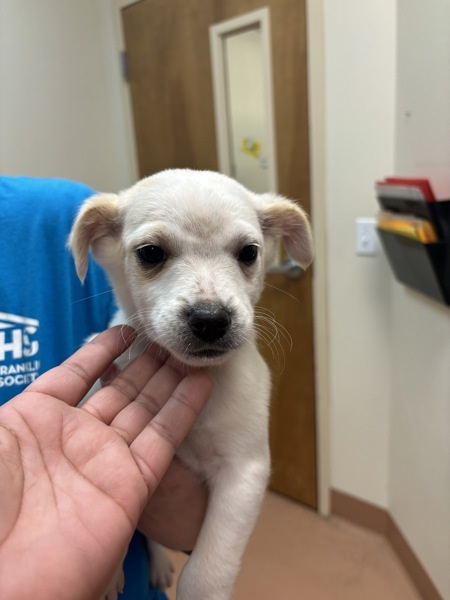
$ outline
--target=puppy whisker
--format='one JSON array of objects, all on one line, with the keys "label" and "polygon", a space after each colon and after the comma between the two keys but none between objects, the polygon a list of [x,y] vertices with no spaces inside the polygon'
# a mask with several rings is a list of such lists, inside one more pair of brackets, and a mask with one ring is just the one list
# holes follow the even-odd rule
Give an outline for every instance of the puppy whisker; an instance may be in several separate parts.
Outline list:
[{"label": "puppy whisker", "polygon": [[261,339],[271,351],[274,359],[278,364],[283,363],[282,371],[283,373],[286,363],[286,354],[283,342],[288,343],[290,352],[293,346],[292,338],[287,329],[274,318],[273,314],[270,310],[263,307],[255,307],[255,330]]},{"label": "puppy whisker", "polygon": [[255,318],[257,319],[264,320],[268,324],[272,325],[277,331],[278,335],[284,339],[288,343],[290,352],[293,348],[293,340],[291,335],[286,327],[278,321],[275,318],[274,314],[270,310],[263,307],[255,307]]},{"label": "puppy whisker", "polygon": [[284,294],[296,302],[296,303],[301,304],[300,300],[291,294],[280,288],[271,284],[266,281],[265,280],[264,285],[269,287],[280,292]]},{"label": "puppy whisker", "polygon": [[109,289],[102,292],[98,292],[97,294],[89,295],[91,296],[86,296],[80,299],[73,301],[72,304],[73,305],[93,299],[108,294],[112,296],[114,292],[112,288]]}]

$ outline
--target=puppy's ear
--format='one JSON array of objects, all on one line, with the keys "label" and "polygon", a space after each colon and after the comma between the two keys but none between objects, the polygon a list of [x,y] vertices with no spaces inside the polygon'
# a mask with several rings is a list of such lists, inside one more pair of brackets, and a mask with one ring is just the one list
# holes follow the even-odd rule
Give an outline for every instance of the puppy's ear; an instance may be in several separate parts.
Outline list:
[{"label": "puppy's ear", "polygon": [[118,196],[114,194],[102,194],[91,197],[84,202],[73,225],[68,241],[68,245],[74,256],[77,273],[82,283],[87,275],[88,264],[89,249],[93,247],[97,241],[105,237],[112,237],[116,236],[120,229],[118,202]]},{"label": "puppy's ear", "polygon": [[276,239],[282,239],[286,250],[289,255],[305,269],[311,264],[313,257],[313,245],[311,228],[306,212],[294,202],[280,196],[273,194],[265,194],[262,196],[263,204],[259,211],[259,217],[261,226],[263,233]]}]

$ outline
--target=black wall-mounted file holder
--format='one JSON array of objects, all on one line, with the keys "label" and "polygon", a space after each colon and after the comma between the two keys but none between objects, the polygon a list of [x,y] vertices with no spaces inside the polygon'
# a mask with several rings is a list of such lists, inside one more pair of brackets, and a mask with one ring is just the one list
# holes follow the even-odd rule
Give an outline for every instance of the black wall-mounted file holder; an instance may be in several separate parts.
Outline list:
[{"label": "black wall-mounted file holder", "polygon": [[385,198],[379,197],[378,201],[382,209],[427,219],[435,226],[439,241],[432,243],[423,243],[389,231],[378,229],[378,233],[389,262],[395,276],[398,281],[442,303],[450,305],[450,200],[430,202],[424,202],[399,198]]}]

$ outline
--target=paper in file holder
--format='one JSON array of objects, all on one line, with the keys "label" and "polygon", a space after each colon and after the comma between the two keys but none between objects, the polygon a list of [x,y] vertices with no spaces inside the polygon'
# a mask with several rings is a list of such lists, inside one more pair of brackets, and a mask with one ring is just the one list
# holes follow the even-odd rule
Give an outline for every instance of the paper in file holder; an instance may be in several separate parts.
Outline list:
[{"label": "paper in file holder", "polygon": [[424,243],[393,232],[378,228],[378,233],[389,262],[395,276],[398,281],[446,305],[450,305],[450,200],[429,202],[400,198],[378,197],[378,201],[382,209],[398,213],[405,214],[427,219],[433,224],[438,235],[438,241],[431,243]]}]

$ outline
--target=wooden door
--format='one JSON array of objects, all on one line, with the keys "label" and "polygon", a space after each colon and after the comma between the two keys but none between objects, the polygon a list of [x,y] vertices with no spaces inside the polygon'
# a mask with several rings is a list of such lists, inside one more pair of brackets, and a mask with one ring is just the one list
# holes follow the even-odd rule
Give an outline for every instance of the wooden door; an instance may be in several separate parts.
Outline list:
[{"label": "wooden door", "polygon": [[[209,26],[266,6],[270,8],[278,183],[278,192],[296,200],[310,213],[310,201],[305,0],[142,0],[122,10],[140,174],[142,178],[166,168],[218,169],[209,42]],[[275,315],[282,331],[287,330],[292,339],[292,352],[285,340],[282,349],[261,348],[271,368],[274,384],[271,418],[272,488],[312,507],[317,507],[316,438],[312,311],[312,277],[310,269],[300,280],[290,280],[284,275],[270,275],[261,304]]]}]

